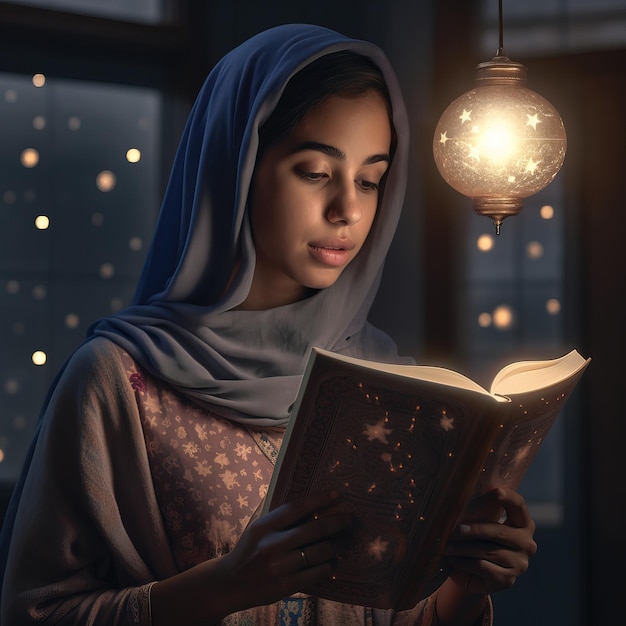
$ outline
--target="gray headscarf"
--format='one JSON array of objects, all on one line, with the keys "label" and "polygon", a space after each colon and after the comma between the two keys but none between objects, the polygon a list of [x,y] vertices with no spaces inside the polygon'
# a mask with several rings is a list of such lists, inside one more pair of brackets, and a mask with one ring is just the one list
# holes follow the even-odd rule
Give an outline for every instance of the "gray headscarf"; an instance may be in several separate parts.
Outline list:
[{"label": "gray headscarf", "polygon": [[[371,43],[350,39],[325,28],[308,25],[283,25],[258,34],[226,55],[212,70],[196,100],[179,147],[154,236],[133,305],[92,325],[91,336],[105,336],[126,349],[145,370],[171,385],[181,393],[233,420],[261,425],[278,425],[286,423],[311,346],[382,360],[395,360],[397,350],[389,338],[366,322],[380,279],[384,261],[399,219],[404,196],[408,148],[408,124],[398,82],[384,53]],[[232,310],[247,297],[254,271],[255,255],[246,207],[258,146],[258,128],[273,111],[290,76],[321,55],[348,49],[371,58],[383,72],[391,97],[397,146],[374,227],[363,249],[332,286],[294,304],[263,311]],[[226,288],[237,258],[242,261],[233,283]]]}]

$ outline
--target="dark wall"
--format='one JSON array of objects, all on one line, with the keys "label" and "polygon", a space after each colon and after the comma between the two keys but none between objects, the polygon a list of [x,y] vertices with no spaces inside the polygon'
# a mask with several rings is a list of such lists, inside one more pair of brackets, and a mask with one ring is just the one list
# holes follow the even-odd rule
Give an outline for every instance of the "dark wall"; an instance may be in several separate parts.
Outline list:
[{"label": "dark wall", "polygon": [[570,61],[568,75],[573,87],[571,105],[574,109],[579,150],[576,154],[580,177],[571,184],[580,204],[579,237],[581,256],[579,260],[584,280],[579,304],[584,317],[584,347],[594,360],[588,379],[588,409],[585,424],[584,444],[580,451],[579,463],[584,469],[587,499],[589,551],[588,560],[590,598],[594,624],[616,623],[623,618],[623,584],[626,579],[623,568],[626,557],[626,536],[623,531],[623,521],[626,516],[626,485],[624,481],[624,443],[626,436],[621,381],[625,370],[622,353],[626,343],[623,309],[624,293],[626,289],[626,213],[624,206],[626,195],[626,156],[622,143],[626,135],[626,75],[624,71],[625,51],[594,55],[583,55]]}]

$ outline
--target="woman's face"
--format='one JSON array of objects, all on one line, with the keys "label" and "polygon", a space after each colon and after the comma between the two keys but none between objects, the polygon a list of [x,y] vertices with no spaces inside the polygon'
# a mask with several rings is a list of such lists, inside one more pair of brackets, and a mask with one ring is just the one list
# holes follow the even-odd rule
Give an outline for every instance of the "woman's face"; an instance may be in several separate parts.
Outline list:
[{"label": "woman's face", "polygon": [[388,111],[382,96],[373,91],[358,97],[331,96],[311,111],[285,139],[269,148],[256,166],[251,193],[251,225],[256,251],[256,266],[250,293],[241,308],[260,310],[292,303],[305,297],[308,289],[321,289],[331,286],[358,253],[367,238],[376,213],[379,197],[379,185],[389,165],[391,133]]}]

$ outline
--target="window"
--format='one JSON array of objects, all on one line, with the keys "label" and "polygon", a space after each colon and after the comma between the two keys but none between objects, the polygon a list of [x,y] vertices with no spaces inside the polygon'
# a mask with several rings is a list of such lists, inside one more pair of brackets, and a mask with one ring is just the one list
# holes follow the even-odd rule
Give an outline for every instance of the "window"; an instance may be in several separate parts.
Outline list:
[{"label": "window", "polygon": [[[626,0],[538,0],[508,1],[504,0],[503,5],[504,45],[505,53],[512,58],[522,53],[526,56],[623,48],[626,43]],[[498,46],[498,3],[494,0],[482,0],[483,27],[480,37],[480,48],[485,54],[493,56]]]},{"label": "window", "polygon": [[3,358],[0,364],[0,481],[9,482],[16,478],[47,387],[71,350],[81,342],[91,321],[129,303],[140,270],[158,206],[158,167],[160,120],[160,95],[155,90],[48,78],[40,74],[29,76],[0,74],[0,133],[4,140],[0,156],[0,284],[2,303],[0,314],[0,348]]},{"label": "window", "polygon": [[[185,63],[186,74],[180,73],[182,59],[187,58],[188,3],[177,3],[177,20],[161,24],[167,4],[162,0],[63,2],[0,2],[3,13],[0,62],[0,252],[0,480],[0,500],[7,497],[20,470],[40,409],[51,383],[68,356],[81,343],[91,322],[130,303],[147,250],[166,180],[163,165],[173,153],[196,86],[187,84],[187,79],[205,72]],[[92,16],[80,14],[88,6]],[[102,6],[109,14],[103,19]]]}]

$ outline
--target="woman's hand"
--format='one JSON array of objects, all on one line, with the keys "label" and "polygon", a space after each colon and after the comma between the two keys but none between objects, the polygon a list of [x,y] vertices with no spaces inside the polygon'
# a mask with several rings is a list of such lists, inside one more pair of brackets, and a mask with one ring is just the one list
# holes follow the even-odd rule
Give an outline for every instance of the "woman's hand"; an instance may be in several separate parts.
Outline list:
[{"label": "woman's hand", "polygon": [[221,557],[207,561],[171,578],[156,583],[152,589],[152,613],[154,626],[176,624],[177,626],[213,623],[232,613],[256,606],[270,604],[302,590],[332,575],[333,563],[355,523],[352,515],[331,510],[341,498],[337,492],[319,492],[281,506],[251,523],[242,535],[234,550]]},{"label": "woman's hand", "polygon": [[445,553],[445,565],[448,571],[448,578],[438,591],[436,609],[440,626],[470,626],[476,623],[485,608],[488,594],[510,588],[519,576],[527,570],[530,559],[536,552],[537,546],[533,538],[535,525],[529,514],[523,497],[514,491],[495,488],[474,502],[450,538]]},{"label": "woman's hand", "polygon": [[528,511],[523,497],[516,492],[496,487],[474,502],[466,517],[455,530],[450,539],[446,551],[446,562],[450,570],[450,577],[467,591],[471,593],[487,594],[509,588],[515,583],[516,579],[528,569],[530,559],[536,552],[537,546],[533,538],[535,525]]},{"label": "woman's hand", "polygon": [[244,604],[249,606],[264,605],[284,598],[332,575],[334,561],[347,539],[347,532],[355,526],[355,520],[351,514],[332,512],[332,506],[337,504],[340,496],[337,492],[319,492],[298,500],[285,504],[256,520],[246,529],[232,553],[225,555],[222,565],[227,566],[228,585],[236,590],[235,599],[240,605],[245,595]]}]

